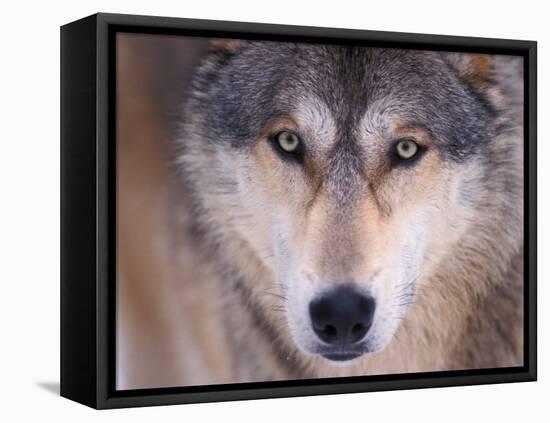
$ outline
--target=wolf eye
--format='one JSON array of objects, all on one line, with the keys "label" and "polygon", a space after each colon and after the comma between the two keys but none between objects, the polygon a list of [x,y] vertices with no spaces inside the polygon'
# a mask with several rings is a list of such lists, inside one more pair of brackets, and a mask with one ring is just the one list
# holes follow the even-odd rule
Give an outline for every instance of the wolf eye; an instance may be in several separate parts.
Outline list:
[{"label": "wolf eye", "polygon": [[419,145],[415,141],[408,139],[404,139],[397,142],[395,146],[395,150],[398,157],[403,160],[409,160],[416,156],[420,150]]},{"label": "wolf eye", "polygon": [[275,139],[279,146],[284,152],[289,153],[294,153],[298,152],[300,145],[300,141],[299,137],[295,134],[287,131],[282,131],[275,135]]}]

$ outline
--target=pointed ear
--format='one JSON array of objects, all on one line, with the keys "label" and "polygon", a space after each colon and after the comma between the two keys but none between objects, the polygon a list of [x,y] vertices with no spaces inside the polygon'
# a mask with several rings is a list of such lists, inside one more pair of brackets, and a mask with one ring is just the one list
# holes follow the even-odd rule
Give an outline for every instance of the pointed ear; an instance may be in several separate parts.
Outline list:
[{"label": "pointed ear", "polygon": [[216,53],[220,53],[231,54],[236,52],[244,42],[241,40],[226,38],[210,38],[209,41],[209,45],[210,51]]},{"label": "pointed ear", "polygon": [[469,53],[445,53],[445,57],[451,66],[464,81],[477,88],[483,88],[491,84],[493,79],[494,67],[494,61],[493,56],[489,54]]}]

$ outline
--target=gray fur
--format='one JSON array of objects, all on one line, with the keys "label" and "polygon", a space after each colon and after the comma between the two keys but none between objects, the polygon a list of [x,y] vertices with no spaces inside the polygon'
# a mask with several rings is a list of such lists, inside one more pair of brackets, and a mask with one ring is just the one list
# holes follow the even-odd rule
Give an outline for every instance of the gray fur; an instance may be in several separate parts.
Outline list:
[{"label": "gray fur", "polygon": [[[374,373],[520,365],[522,361],[522,287],[523,215],[521,66],[516,58],[495,58],[490,82],[481,86],[468,82],[456,56],[438,52],[283,43],[242,41],[236,48],[212,51],[195,77],[192,98],[185,107],[185,119],[179,139],[178,163],[193,216],[193,239],[219,273],[224,299],[227,330],[231,335],[237,381],[357,374],[357,370]],[[426,253],[425,261],[438,260],[439,266],[423,286],[413,277],[395,293],[412,308],[407,315],[420,315],[416,321],[399,314],[390,317],[402,322],[392,342],[407,345],[411,352],[407,359],[390,349],[386,362],[382,352],[361,367],[347,371],[306,356],[290,341],[284,317],[274,312],[254,289],[251,275],[274,287],[274,292],[281,297],[283,314],[288,286],[279,286],[269,271],[274,251],[256,251],[245,237],[239,237],[239,230],[256,211],[243,207],[243,180],[237,177],[236,160],[247,183],[251,184],[246,162],[261,139],[263,129],[273,118],[293,114],[305,98],[317,98],[327,106],[335,120],[337,138],[328,153],[315,143],[305,144],[306,153],[324,162],[319,191],[330,199],[330,228],[324,233],[325,267],[335,269],[334,275],[344,275],[365,257],[352,233],[352,221],[359,204],[368,195],[374,196],[384,218],[394,213],[388,200],[377,196],[364,169],[387,152],[379,146],[366,146],[359,129],[363,117],[371,111],[376,114],[367,130],[376,132],[384,122],[379,116],[396,113],[404,124],[422,128],[430,135],[445,169],[476,169],[462,173],[456,201],[471,214],[467,222],[456,222],[468,228],[442,261],[438,252]],[[283,240],[278,245],[281,256],[290,253]],[[450,330],[447,334],[437,330],[439,323]],[[297,164],[289,174],[300,172]],[[432,323],[419,328],[417,322]]]}]

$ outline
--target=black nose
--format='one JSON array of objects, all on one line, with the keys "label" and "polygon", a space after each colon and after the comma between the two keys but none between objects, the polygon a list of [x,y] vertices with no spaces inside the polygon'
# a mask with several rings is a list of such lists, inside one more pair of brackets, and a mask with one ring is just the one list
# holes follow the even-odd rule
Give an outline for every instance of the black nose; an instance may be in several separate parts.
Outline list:
[{"label": "black nose", "polygon": [[333,345],[350,345],[361,341],[366,335],[372,324],[375,307],[375,302],[373,298],[363,295],[352,285],[343,285],[335,288],[324,294],[310,303],[309,310],[313,328],[318,337],[326,343]]}]

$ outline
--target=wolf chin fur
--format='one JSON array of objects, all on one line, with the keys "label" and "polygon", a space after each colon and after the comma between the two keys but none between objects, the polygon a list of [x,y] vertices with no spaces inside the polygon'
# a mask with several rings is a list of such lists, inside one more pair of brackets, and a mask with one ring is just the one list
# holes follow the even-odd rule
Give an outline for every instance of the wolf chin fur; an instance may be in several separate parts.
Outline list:
[{"label": "wolf chin fur", "polygon": [[[387,61],[407,63],[431,60],[435,90],[439,75],[452,75],[468,96],[460,108],[479,108],[477,121],[454,141],[448,135],[446,144],[440,147],[445,165],[462,169],[454,181],[459,199],[468,209],[460,231],[452,233],[440,251],[426,254],[426,261],[407,309],[399,318],[395,332],[382,350],[364,354],[351,362],[340,364],[301,350],[293,338],[287,317],[288,290],[278,282],[279,269],[273,250],[260,250],[243,230],[256,222],[249,217],[262,212],[262,203],[255,207],[242,204],[243,180],[250,176],[245,167],[250,155],[252,139],[258,139],[262,122],[280,111],[270,101],[281,96],[278,90],[290,89],[284,84],[286,63],[281,63],[297,50],[309,48],[273,43],[242,43],[216,45],[197,73],[192,97],[185,109],[185,121],[178,136],[177,169],[180,174],[185,235],[200,254],[199,265],[210,270],[199,272],[192,283],[208,287],[209,302],[216,304],[207,316],[219,328],[218,332],[203,335],[209,339],[203,345],[223,351],[224,361],[217,369],[200,368],[211,374],[193,378],[200,381],[237,382],[518,366],[523,364],[523,98],[520,59],[495,56],[478,61],[470,55],[417,52],[385,52],[367,48],[330,52],[340,47],[326,47],[335,69],[340,65],[336,57],[366,64],[364,69],[352,69],[357,73],[375,69],[379,78],[384,78]],[[268,89],[255,89],[248,67],[266,68],[261,59],[271,53],[269,67],[279,66],[275,73],[264,69],[266,79],[273,78]],[[346,95],[342,93],[341,105],[328,112],[337,121],[356,106],[346,109]],[[314,76],[319,61],[327,57],[306,50],[304,61],[310,60],[310,72]],[[319,74],[316,78],[335,79],[338,71]],[[306,98],[309,91],[303,86],[297,97]],[[341,118],[344,125],[355,125],[357,120]],[[245,104],[251,102],[257,110],[253,116]],[[355,101],[375,105],[368,99],[354,97]],[[438,125],[429,132],[436,137],[442,126]],[[323,104],[336,104],[327,97]],[[460,145],[458,138],[471,140]],[[368,105],[360,115],[370,112]],[[437,106],[443,115],[447,109]]]}]

